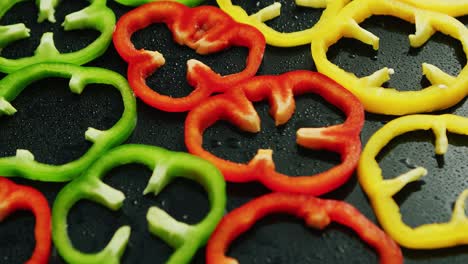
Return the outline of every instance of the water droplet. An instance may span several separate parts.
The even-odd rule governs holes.
[[[416,168],[417,166],[414,165],[409,158],[404,158],[406,159],[400,159],[399,161],[404,164],[407,168],[412,169]]]
[[[337,248],[340,253],[344,253],[345,251],[343,247],[344,246],[338,246]]]
[[[212,148],[216,148],[222,146],[222,142],[218,140],[212,140],[211,142],[211,146]]]
[[[238,139],[234,138],[228,138],[227,141],[228,146],[231,148],[239,148],[241,147],[241,143]]]
[[[376,61],[378,58],[378,56],[376,55],[372,57],[371,56],[371,60]]]
[[[138,205],[138,201],[136,200],[134,200],[133,203],[134,205]]]
[[[348,57],[352,59],[356,58],[356,54],[349,54]]]
[[[188,218],[188,215],[185,214],[181,217],[185,220],[189,219]]]

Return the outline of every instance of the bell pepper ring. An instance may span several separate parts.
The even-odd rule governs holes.
[[[261,63],[265,47],[265,40],[262,34],[253,27],[235,22],[226,14],[217,8],[209,6],[190,8],[176,2],[153,2],[137,8],[126,14],[118,21],[114,37],[114,44],[121,57],[129,64],[128,71],[128,80],[136,95],[148,105],[161,110],[171,112],[183,112],[191,109],[214,93],[219,93],[238,82],[251,77],[255,75]],[[163,55],[156,51],[149,51],[144,49],[136,50],[131,40],[131,34],[154,23],[165,23],[172,32],[175,41],[179,44],[188,46],[200,54],[207,54],[217,52],[234,45],[248,48],[249,52],[245,69],[241,72],[223,76],[213,72],[209,67],[199,61],[192,59],[187,62],[187,77],[189,84],[196,88],[188,96],[181,98],[175,98],[159,94],[147,86],[145,79],[159,68],[164,65],[165,61]]]
[[[433,11],[444,13],[456,17],[466,15],[468,14],[468,0],[427,0],[423,1],[419,0],[402,0],[420,8]]]
[[[347,181],[352,174],[357,165],[361,148],[360,133],[364,120],[364,111],[362,105],[352,94],[335,82],[322,74],[308,71],[295,71],[276,76],[258,76],[241,83],[236,87],[232,87],[232,92],[219,95],[211,98],[189,112],[185,124],[185,141],[188,151],[211,162],[220,169],[227,181],[240,182],[259,181],[273,191],[321,195],[337,188]],[[316,93],[345,113],[347,117],[344,123],[328,127],[316,128],[302,128],[297,131],[297,143],[303,147],[315,149],[323,149],[341,154],[341,164],[321,173],[315,175],[292,177],[277,172],[272,157],[272,149],[260,149],[255,157],[247,164],[231,162],[217,157],[203,148],[203,134],[205,130],[219,120],[225,120],[237,126],[242,130],[254,133],[260,131],[260,119],[252,103],[268,99],[271,107],[270,113],[274,118],[276,125],[285,124],[291,117],[295,109],[294,97],[306,93]]]
[[[243,233],[253,226],[255,222],[270,214],[283,213],[291,214],[305,220],[307,226],[321,230],[328,226],[332,221],[350,228],[354,230],[359,236],[363,240],[375,249],[380,256],[380,264],[394,264],[403,263],[402,252],[396,243],[387,235],[351,205],[341,201],[319,199],[314,197],[299,194],[275,193],[271,193],[255,199],[232,211],[223,218],[211,237],[207,245],[206,252],[206,264],[239,264],[237,260],[224,256],[230,243]]]
[[[84,9],[67,15],[62,25],[66,31],[72,30],[91,29],[101,32],[100,36],[89,45],[81,50],[69,53],[60,53],[55,46],[53,38],[53,33],[49,32],[43,34],[39,45],[35,51],[33,56],[16,59],[9,59],[0,56],[0,72],[11,73],[29,65],[45,62],[57,62],[81,65],[91,61],[103,54],[107,49],[111,42],[112,34],[113,33],[116,19],[113,11],[106,6],[106,0],[88,0],[91,4]],[[30,30],[22,23],[19,24],[0,26],[0,50],[15,41],[29,37]],[[38,22],[42,22],[46,19],[52,23],[56,22],[54,17],[55,9],[59,2],[58,0],[36,0],[39,11]],[[9,0],[0,2],[0,20],[4,14],[16,4],[25,0]]]
[[[29,84],[45,78],[52,77],[70,78],[69,84],[71,92],[80,94],[88,84],[107,84],[117,89],[122,97],[124,109],[121,119],[113,127],[106,131],[102,131],[89,127],[85,134],[85,138],[93,144],[85,154],[78,159],[62,165],[50,165],[35,161],[34,155],[29,150],[18,149],[15,156],[0,158],[0,175],[7,176],[17,176],[34,180],[53,182],[59,182],[68,181],[79,175],[106,151],[124,142],[130,135],[136,125],[136,100],[127,82],[121,75],[105,69],[88,67],[83,67],[70,64],[52,63],[43,63],[30,66],[7,76],[0,81],[0,115],[14,115],[17,111],[11,103]]]
[[[465,65],[458,77],[451,76],[435,66],[427,63],[422,64],[423,73],[432,85],[419,91],[399,91],[395,89],[382,87],[382,84],[389,80],[394,70],[386,67],[368,76],[360,78],[343,70],[328,60],[326,54],[329,47],[338,41],[341,37],[354,38],[372,46],[376,51],[379,46],[379,38],[370,32],[360,27],[360,23],[372,15],[390,15],[416,24],[416,33],[409,36],[410,46],[419,47],[426,43],[433,34],[438,31],[459,40],[463,46],[465,53],[468,49],[468,29],[461,22],[454,18],[444,14],[423,10],[397,0],[356,0],[347,5],[333,21],[329,21],[326,27],[321,27],[320,38],[312,42],[312,55],[319,72],[331,77],[350,91],[360,99],[367,111],[380,114],[397,115],[434,111],[451,107],[465,97],[468,91],[468,67]]]
[[[152,2],[158,1],[160,0],[114,0],[117,2],[123,5],[128,6],[138,6]],[[175,0],[178,2],[187,6],[192,7],[197,6],[204,2],[204,0]]]
[[[329,19],[337,15],[338,13],[351,0],[294,0],[297,6],[313,8],[325,8],[319,21],[309,29],[286,33],[284,32],[279,32],[268,26],[265,22],[280,16],[281,12],[281,3],[276,2],[260,10],[256,13],[250,15],[240,6],[232,4],[232,0],[216,0],[220,8],[236,20],[236,21],[254,26],[264,34],[266,41],[269,45],[280,47],[294,47],[310,43],[321,36],[317,34],[319,27],[327,25]]]
[[[0,177],[0,221],[2,221],[14,212],[18,210],[27,210],[33,213],[35,217],[35,231],[34,229],[36,244],[31,257],[24,263],[29,264],[45,264],[49,262],[51,246],[51,212],[46,198],[37,190],[28,186],[18,185],[6,178]]]
[[[435,135],[435,153],[441,155],[447,152],[448,146],[447,131],[462,135],[468,135],[468,118],[452,115],[442,115],[438,116],[424,115],[413,115],[398,118],[386,124],[371,137],[363,151],[359,164],[358,170],[359,182],[369,198],[379,222],[385,231],[402,246],[415,249],[432,249],[449,247],[468,243],[468,220],[465,214],[465,201],[468,196],[468,189],[461,193],[455,204],[453,213],[450,222],[427,224],[413,228],[403,223],[398,204],[394,201],[393,196],[409,183],[416,181],[428,173],[424,167],[418,167],[392,179],[384,179],[380,168],[376,160],[377,155],[385,145],[389,143],[393,138],[408,132],[418,130],[432,130]]]
[[[116,167],[132,163],[142,164],[154,171],[143,194],[151,194],[158,195],[174,178],[182,177],[192,180],[201,184],[207,192],[212,209],[202,221],[194,225],[190,225],[176,220],[158,207],[152,207],[148,210],[147,217],[149,231],[160,238],[175,249],[174,252],[166,263],[171,264],[179,264],[188,263],[199,248],[204,245],[220,220],[224,213],[226,203],[225,182],[219,171],[212,165],[204,160],[189,154],[169,151],[158,147],[139,145],[124,145],[111,150],[93,165],[87,172],[64,187],[58,195],[53,207],[53,240],[59,253],[67,262],[84,264],[119,263],[128,242],[130,234],[130,226],[123,226],[118,229],[106,247],[101,251],[93,254],[83,253],[74,248],[67,232],[67,217],[70,209],[81,199],[88,199],[103,205],[112,210],[117,210],[121,207],[125,197],[123,193],[109,186],[101,181],[105,174]]]

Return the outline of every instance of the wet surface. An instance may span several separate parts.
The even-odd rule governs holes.
[[[56,165],[80,156],[87,147],[81,127],[90,126],[104,128],[112,125],[122,112],[119,94],[110,88],[89,91],[78,97],[68,92],[67,82],[59,79],[47,79],[26,89],[14,103],[20,112],[12,117],[0,117],[0,156],[10,155],[19,146],[30,148],[42,160]],[[132,225],[132,237],[121,263],[164,263],[172,252],[171,248],[148,233],[145,215],[150,206],[156,205],[166,210],[177,219],[191,223],[199,222],[209,210],[206,195],[196,183],[181,180],[169,185],[158,197],[141,195],[151,172],[141,165],[131,165],[113,169],[105,178],[105,182],[124,192],[127,198],[122,209],[114,212],[88,201],[79,202],[69,214],[70,236],[75,246],[86,252],[97,252],[104,246],[118,227],[127,224]],[[386,178],[394,177],[417,165],[424,165],[431,173],[420,183],[409,185],[394,198],[401,204],[403,218],[407,224],[414,226],[435,221],[445,221],[450,217],[453,203],[458,195],[468,184],[465,176],[468,171],[465,160],[468,152],[465,136],[449,135],[449,150],[443,161],[434,155],[432,133],[414,132],[396,138],[378,157]],[[295,145],[295,131],[302,126],[317,127],[343,122],[342,114],[317,96],[305,96],[298,99],[297,109],[292,120],[284,126],[274,127],[266,103],[255,104],[262,119],[262,131],[255,135],[244,133],[226,123],[216,124],[205,133],[205,147],[217,155],[237,161],[248,161],[258,148],[273,148],[278,170],[292,175],[316,173],[327,169],[338,161],[336,154],[302,150]],[[239,259],[242,263],[376,263],[377,255],[349,230],[337,225],[331,225],[324,233],[306,228],[302,221],[289,216],[272,215],[259,222],[231,245],[228,254]],[[459,43],[438,33],[420,50],[412,51],[407,42],[407,34],[414,32],[414,25],[393,18],[376,17],[364,22],[365,27],[381,37],[381,49],[378,53],[358,42],[343,40],[331,47],[328,56],[340,66],[360,76],[367,75],[384,66],[395,67],[396,73],[388,85],[404,89],[419,89],[421,85],[420,63],[426,60],[455,75],[465,63]],[[183,128],[186,113],[167,113],[153,109],[138,101],[138,125],[127,142],[155,145],[178,151],[185,151]],[[140,34],[134,38],[135,44],[143,47],[164,48],[174,67],[160,76],[156,74],[152,78],[161,79],[153,85],[168,87],[165,93],[180,97],[191,90],[185,85],[185,63],[188,57],[200,56],[185,48],[175,46],[167,31],[156,26],[147,30],[152,34]],[[0,224],[0,264],[24,263],[35,244],[32,234],[34,219],[29,213],[16,213]],[[315,69],[310,54],[310,45],[294,48],[267,47],[259,74],[277,74],[296,69]],[[454,248],[429,251],[404,250],[405,263],[468,263],[468,246]],[[354,174],[350,182],[323,197],[344,200],[352,204],[375,223],[375,216]],[[227,185],[229,211],[269,191],[258,183],[238,184]],[[201,59],[222,73],[236,72],[244,67],[245,50],[233,49],[225,53]],[[107,68],[125,75],[126,65],[111,46],[105,54],[87,65]],[[368,113],[361,137],[364,145],[372,134],[393,118]],[[3,51],[5,56],[22,56],[33,53],[41,34],[33,34],[29,44],[12,45]],[[43,192],[51,204],[63,184],[33,182],[14,178],[15,182],[34,186]],[[36,18],[24,16],[23,12],[35,8],[31,0],[19,5],[0,21],[4,24],[16,21],[17,13],[32,24]],[[86,33],[79,34],[62,43],[57,38],[57,46],[72,50],[79,48],[94,38]],[[305,12],[298,15],[301,26],[296,27],[284,22],[277,22],[289,30],[304,29],[309,10],[292,10],[293,5],[285,5],[284,15],[290,12]],[[464,101],[442,112],[468,116],[468,105]],[[109,0],[109,4],[119,17],[129,9]],[[62,13],[82,8],[86,1],[59,9]],[[204,249],[200,249],[192,263],[204,263]],[[54,249],[50,263],[64,263]],[[254,0],[247,9],[251,12],[256,12]],[[58,6],[67,6],[72,0],[65,0]],[[266,6],[271,2],[261,1],[259,6]],[[80,146],[69,150],[65,146]],[[468,24],[466,16],[460,20]],[[22,118],[21,111],[28,113]]]

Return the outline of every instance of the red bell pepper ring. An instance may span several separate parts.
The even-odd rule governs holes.
[[[255,75],[261,63],[265,47],[265,38],[258,30],[253,27],[235,22],[232,18],[219,9],[211,6],[206,6],[191,8],[176,2],[165,1],[149,3],[133,10],[121,17],[117,24],[113,39],[115,47],[122,58],[129,64],[128,71],[128,80],[136,95],[147,104],[155,108],[169,112],[183,112],[189,110],[214,93],[224,92],[225,88],[229,87],[240,81]],[[238,73],[222,76],[214,72],[207,66],[201,62],[193,59],[187,62],[187,77],[189,84],[195,88],[188,96],[181,98],[175,98],[159,94],[147,86],[145,79],[159,68],[164,65],[165,61],[163,55],[156,51],[150,51],[143,49],[137,50],[131,41],[131,37],[133,33],[155,23],[165,23],[172,32],[174,40],[181,45],[186,45],[200,54],[215,53],[233,46],[247,47],[249,52],[245,69]]]
[[[31,257],[25,264],[45,264],[49,261],[51,245],[51,213],[50,208],[46,199],[40,192],[33,188],[16,184],[10,180],[0,177],[0,221],[1,221],[17,210],[30,210],[34,215],[36,219],[35,230],[35,239],[36,241],[35,248]]]
[[[232,211],[223,218],[212,235],[207,245],[206,252],[206,264],[236,264],[238,261],[225,255],[228,248],[229,244],[241,234],[253,226],[255,222],[269,214],[278,213],[284,213],[291,214],[304,219],[308,226],[319,229],[324,229],[332,221],[348,227],[352,229],[357,233],[359,237],[375,249],[379,255],[381,264],[392,264],[403,263],[403,258],[401,250],[397,244],[386,234],[351,205],[341,201],[319,199],[311,196],[297,194],[271,193],[255,199],[244,205]]]
[[[222,94],[211,98],[189,112],[185,125],[185,143],[190,153],[197,155],[215,164],[222,172],[227,181],[238,182],[258,181],[272,190],[281,192],[304,193],[314,195],[321,195],[337,188],[346,182],[352,174],[357,165],[361,149],[360,134],[364,120],[364,112],[363,107],[356,97],[328,77],[319,73],[308,71],[294,71],[276,76],[257,76],[239,84],[232,88],[233,92]],[[271,150],[259,150],[257,155],[247,164],[236,163],[219,158],[202,148],[204,130],[219,120],[229,121],[243,130],[254,133],[260,131],[260,119],[252,104],[268,98],[271,108],[270,113],[278,125],[286,123],[294,113],[295,107],[294,96],[307,93],[316,93],[343,111],[347,117],[344,123],[328,127],[318,128],[302,128],[297,131],[297,143],[307,148],[322,149],[339,153],[342,163],[324,172],[309,176],[290,177],[276,171]]]

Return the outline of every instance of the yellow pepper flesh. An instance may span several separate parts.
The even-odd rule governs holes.
[[[455,17],[459,16],[468,15],[468,0],[402,0],[409,3],[417,7],[425,9],[439,12],[447,14]]]
[[[219,7],[237,21],[243,23],[251,25],[260,30],[264,35],[268,44],[273,46],[282,47],[292,47],[312,43],[310,42],[320,36],[316,34],[319,28],[328,24],[328,20],[336,16],[337,14],[350,0],[296,0],[295,3],[299,6],[314,8],[325,8],[319,21],[312,27],[305,30],[287,33],[279,32],[268,26],[265,22],[279,16],[281,12],[281,4],[278,2],[264,8],[254,14],[250,15],[241,7],[232,3],[232,0],[217,0]]]
[[[420,47],[437,31],[450,36],[461,41],[465,54],[468,54],[468,28],[456,19],[447,15],[420,9],[398,0],[355,0],[342,9],[335,19],[328,20],[326,26],[320,27],[316,35],[321,37],[312,42],[312,55],[319,72],[329,76],[349,90],[359,98],[367,111],[381,114],[394,115],[401,115],[414,113],[429,112],[447,108],[452,106],[464,98],[468,92],[468,68],[466,64],[457,77],[453,77],[431,64],[423,63],[423,73],[433,85],[418,91],[399,91],[393,88],[385,88],[381,85],[389,80],[394,71],[390,68],[384,68],[366,77],[360,78],[353,74],[345,71],[329,61],[326,54],[329,47],[337,42],[343,37],[354,38],[372,46],[376,51],[379,46],[379,38],[370,32],[360,27],[359,23],[373,15],[390,15],[416,24],[416,32],[408,37],[412,47]]]
[[[400,209],[393,196],[409,183],[418,180],[428,172],[425,168],[419,167],[392,179],[383,179],[382,171],[375,158],[381,150],[386,145],[394,138],[405,133],[416,130],[432,130],[435,135],[435,153],[441,155],[447,152],[448,144],[446,131],[463,135],[468,135],[468,118],[452,115],[433,116],[429,115],[413,115],[399,118],[388,123],[371,137],[362,153],[358,168],[358,175],[360,184],[368,196],[379,222],[385,231],[398,243],[404,247],[416,249],[432,249],[449,247],[468,243],[468,219],[465,213],[465,201],[468,197],[468,189],[461,193],[456,201],[450,222],[427,224],[412,228],[405,224],[402,220]]]

